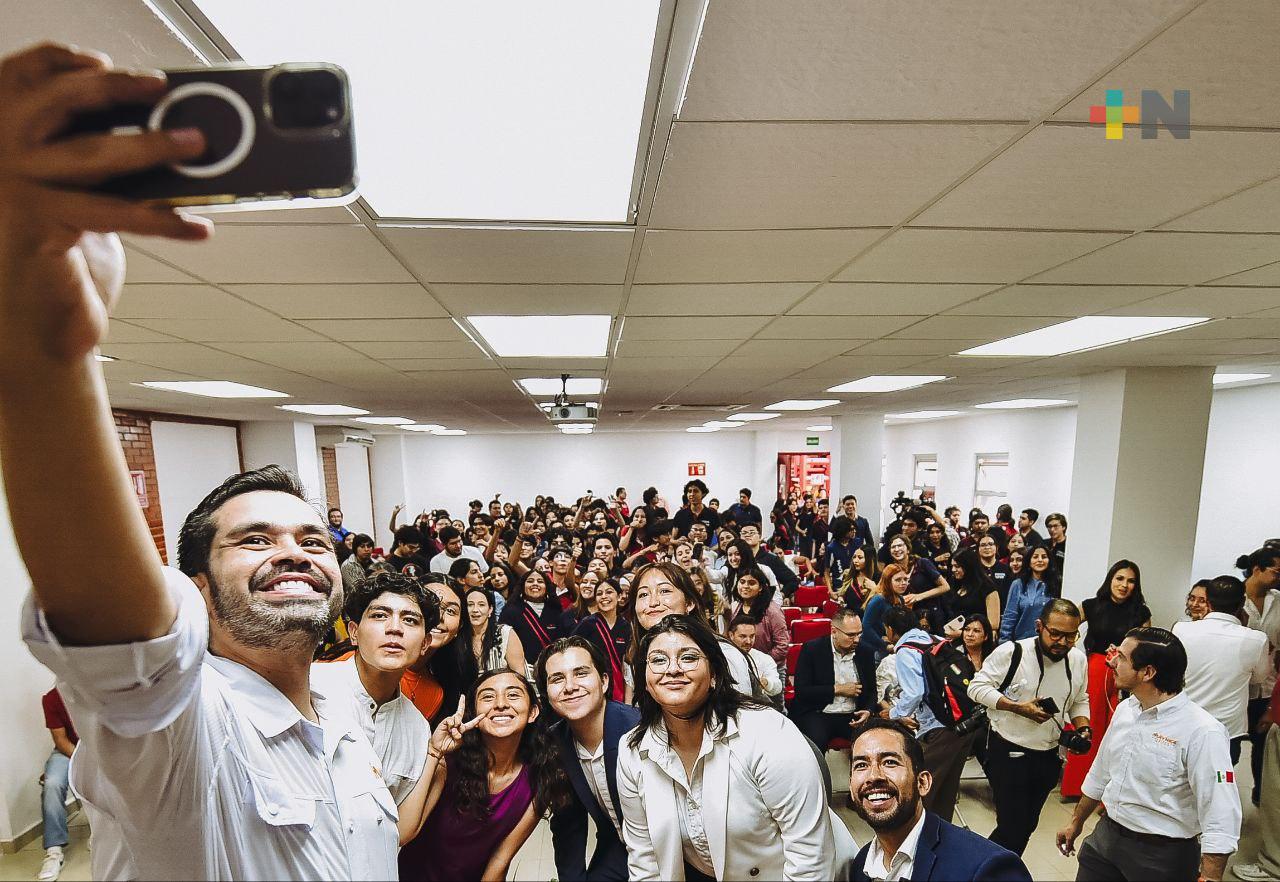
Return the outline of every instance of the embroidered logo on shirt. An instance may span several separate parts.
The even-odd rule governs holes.
[[[382,780],[382,774],[380,768],[375,765],[371,765],[371,770],[374,776],[380,780]]]
[[[1153,733],[1153,738],[1165,744],[1176,747],[1180,743],[1175,739],[1159,733]]]
[[[1234,783],[1234,771],[1216,771],[1216,779],[1217,783]]]

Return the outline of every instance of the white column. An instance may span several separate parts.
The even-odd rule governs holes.
[[[324,482],[316,442],[314,424],[301,422],[246,421],[241,424],[241,442],[245,467],[251,470],[275,463],[297,474],[305,487],[308,497],[319,505],[324,503]]]
[[[880,536],[882,527],[882,474],[884,450],[884,423],[882,414],[852,414],[835,417],[832,422],[839,434],[838,492],[833,492],[831,507],[833,515],[838,511],[839,498],[850,493],[859,500],[858,514],[868,520],[873,535]]]
[[[405,504],[406,508],[401,514],[399,521],[400,525],[412,523],[420,509],[414,507],[409,480],[409,459],[407,445],[411,439],[403,435],[379,435],[375,445],[369,449],[369,462],[371,477],[371,489],[374,525],[376,532],[372,533],[379,546],[390,552],[393,537],[387,528],[391,512],[397,504]]]
[[[336,444],[335,449],[336,468],[344,519],[344,526],[351,531],[375,536],[376,519],[372,501],[371,482],[371,473],[368,454],[369,448],[359,444]]]
[[[1078,601],[1095,594],[1112,562],[1126,558],[1140,564],[1144,594],[1153,614],[1153,624],[1166,627],[1181,614],[1191,575],[1212,393],[1212,367],[1120,369],[1081,378],[1071,492],[1063,596]]]

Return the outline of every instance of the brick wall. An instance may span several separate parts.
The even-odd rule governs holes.
[[[154,450],[151,433],[151,418],[149,414],[120,410],[113,410],[116,429],[130,472],[142,472],[148,506],[143,511],[153,540],[162,559],[167,563],[164,529],[155,468]]]
[[[326,508],[341,508],[336,457],[336,451],[334,447],[322,447],[321,452],[325,489]]]

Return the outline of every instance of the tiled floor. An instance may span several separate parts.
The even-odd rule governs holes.
[[[1035,880],[1074,880],[1077,861],[1060,855],[1054,843],[1055,834],[1070,817],[1074,806],[1054,793],[1046,804],[1037,830],[1023,858]],[[543,821],[518,854],[508,877],[517,882],[545,882],[556,877],[549,826]],[[987,783],[980,779],[963,781],[957,823],[964,821],[973,831],[986,835],[994,825],[994,812]],[[89,880],[88,827],[82,815],[71,818],[71,844],[67,850],[67,861],[61,880]],[[1238,858],[1245,862],[1252,861],[1259,845],[1253,807],[1248,797],[1251,780],[1247,762],[1240,762],[1237,780],[1244,808],[1244,823]],[[43,858],[41,844],[37,841],[15,855],[0,855],[0,882],[34,879]],[[843,806],[843,796],[838,796],[838,812],[848,825],[858,843],[865,844],[871,832],[854,813]]]

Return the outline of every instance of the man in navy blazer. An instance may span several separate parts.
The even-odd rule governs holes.
[[[922,799],[932,784],[930,773],[924,769],[923,750],[911,730],[899,722],[874,717],[853,731],[850,786],[855,810],[872,829],[876,836],[859,853],[850,868],[850,878],[857,882],[890,877],[915,882],[981,880],[996,882],[1030,882],[1031,876],[1019,856],[970,831],[955,826],[924,810]]]
[[[540,693],[558,719],[552,728],[575,798],[570,806],[554,814],[550,823],[558,879],[568,882],[584,880],[626,880],[628,876],[628,855],[621,836],[622,812],[617,789],[616,773],[619,741],[639,723],[639,710],[607,699],[610,690],[608,662],[597,646],[577,636],[559,639],[546,648],[536,662],[536,677]],[[589,817],[594,821],[597,833],[595,849],[589,864],[586,860]]]
[[[832,617],[832,634],[805,642],[797,656],[794,681],[795,693],[788,713],[799,729],[824,752],[832,738],[847,738],[851,736],[850,726],[855,717],[855,711],[875,710],[875,668],[872,653],[860,646],[862,627],[860,617],[851,610],[841,609]],[[841,653],[841,695],[837,697],[836,652]],[[855,672],[859,690],[849,689],[851,672]]]

